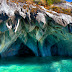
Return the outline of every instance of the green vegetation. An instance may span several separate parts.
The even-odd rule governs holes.
[[[56,11],[58,13],[62,13],[67,14],[72,16],[72,10],[70,9],[65,9],[61,7],[54,6],[49,9],[52,9],[54,11]]]
[[[45,5],[57,4],[58,3],[67,2],[65,0],[61,1],[63,0],[10,0],[12,2],[17,2],[15,3],[19,2],[23,2],[21,3],[26,2],[33,3],[34,2],[38,4]],[[10,1],[8,0],[6,0],[8,1]]]
[[[46,5],[44,4],[48,5],[60,3],[64,2],[66,1],[58,0],[34,0],[32,1],[39,3],[37,4],[41,4]]]
[[[61,0],[46,0],[46,3],[49,5],[54,4],[61,3]]]
[[[20,2],[25,3],[23,2],[32,3],[30,4],[36,3],[37,5],[36,5],[38,8],[38,5],[43,5],[46,9],[53,9],[51,10],[55,11],[59,13],[64,13],[72,16],[72,10],[70,9],[65,9],[61,7],[57,7],[52,4],[58,4],[63,2],[64,3],[67,1],[63,0],[10,0],[11,2],[15,2],[17,5],[19,1]],[[37,9],[32,9],[31,12],[34,12],[35,11],[36,13]],[[23,6],[23,8],[26,8],[26,6]],[[7,0],[7,1],[8,1],[9,0]],[[72,5],[72,2],[71,3]],[[52,5],[54,6],[51,6]],[[28,6],[27,5],[27,7],[28,7]]]

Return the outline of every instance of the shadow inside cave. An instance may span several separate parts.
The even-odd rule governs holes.
[[[17,57],[34,57],[35,55],[33,51],[28,47],[24,44],[22,43],[21,42],[20,49],[19,48],[18,53],[14,56]]]

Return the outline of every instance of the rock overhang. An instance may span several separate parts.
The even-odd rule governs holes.
[[[66,35],[64,34],[65,37],[62,36],[64,32],[62,31],[66,29],[64,29],[67,25],[71,25],[70,26],[69,28],[71,32],[71,28],[72,18],[70,15],[68,15],[61,13],[57,13],[57,12],[45,9],[44,7],[39,5],[37,7],[36,5],[34,6],[31,4],[22,3],[23,5],[18,4],[14,3],[9,2],[11,3],[9,4],[8,2],[8,4],[5,2],[1,3],[4,4],[0,6],[1,8],[0,13],[4,15],[5,14],[9,17],[2,21],[6,23],[0,23],[2,24],[8,28],[7,30],[5,27],[5,33],[4,31],[0,33],[1,35],[3,32],[3,37],[2,39],[4,40],[1,40],[0,53],[1,53],[7,50],[7,49],[11,44],[15,42],[17,38],[20,38],[23,42],[25,44],[34,52],[37,57],[38,53],[38,49],[39,47],[42,56],[48,56],[48,52],[50,53],[49,55],[51,55],[50,50],[51,45],[54,45],[56,43],[63,39],[64,41],[66,38],[65,39]],[[49,41],[47,41],[48,43],[48,45],[50,44],[50,46],[47,46],[46,44],[46,47],[50,49],[45,50],[45,51],[43,51],[45,47],[44,47],[45,44],[44,43],[46,39],[48,40],[49,38]],[[57,29],[60,32],[62,33],[57,33]],[[59,34],[62,37],[58,37]],[[56,41],[57,38],[58,38],[60,39]],[[37,46],[37,41],[38,43],[39,46]],[[53,39],[55,40],[52,41],[52,39]],[[25,8],[22,7],[24,6]],[[44,45],[42,45],[43,43]],[[44,53],[46,52],[46,54]],[[51,43],[50,41],[51,40]]]

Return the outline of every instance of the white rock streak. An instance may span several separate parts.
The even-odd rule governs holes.
[[[39,12],[40,13],[37,13],[36,19],[39,23],[42,22],[43,22],[45,26],[46,22],[44,14]]]
[[[9,26],[7,22],[6,24],[7,28],[12,29],[12,25]]]
[[[72,23],[72,17],[70,15],[62,14],[61,13],[60,18],[61,18],[67,21],[68,25],[70,23]]]
[[[45,9],[43,6],[40,6],[48,16],[54,19],[54,21],[55,21],[59,24],[65,27],[67,25],[70,23],[72,23],[72,16],[65,14],[61,13],[57,13],[57,12]],[[72,5],[71,5],[68,3],[66,3],[67,5],[72,6]],[[65,21],[65,26],[64,24]],[[63,23],[63,21],[64,21],[64,22]]]
[[[66,3],[66,5],[72,7],[72,5],[70,3]]]
[[[16,27],[15,28],[15,33],[16,33],[19,25],[20,19],[18,19],[18,22]]]
[[[14,11],[16,10],[7,5],[6,0],[3,0],[0,7],[0,11],[6,13],[9,17],[14,16]]]
[[[72,9],[72,5],[68,2],[64,3],[58,4],[54,4],[54,6],[61,7],[65,9]]]
[[[57,13],[57,12],[45,9],[43,6],[38,6],[42,9],[39,9],[43,12],[38,12],[36,18],[36,20],[39,22],[43,22],[45,26],[46,22],[45,14],[46,16],[46,14],[54,20],[54,21],[63,26],[65,26],[70,23],[72,23],[72,16],[61,13]],[[10,19],[13,15],[14,17],[14,12],[17,10],[19,12],[20,16],[23,16],[21,17],[26,18],[26,13],[31,21],[30,15],[32,15],[30,13],[32,8],[36,8],[36,6],[30,5],[29,4],[29,9],[27,6],[25,10],[21,5],[14,4],[16,3],[11,3],[12,5],[6,3],[6,0],[0,0],[2,1],[0,7],[0,13],[6,13],[9,17]],[[15,28],[15,33],[17,31],[19,24],[20,20],[18,20],[17,26]],[[72,7],[72,5],[69,3],[65,3],[64,2],[65,6],[69,6]],[[7,22],[6,25],[10,30],[12,28],[11,24],[10,27]],[[24,5],[25,5],[25,4],[24,3]]]

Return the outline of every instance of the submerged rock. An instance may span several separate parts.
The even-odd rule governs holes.
[[[6,3],[6,0],[2,0],[0,7],[0,16],[1,14],[0,21],[0,51],[1,57],[14,56],[18,56],[24,54],[28,54],[29,56],[30,52],[32,56],[32,53],[34,57],[34,55],[37,56],[57,56],[61,55],[66,56],[72,56],[72,44],[71,46],[72,40],[71,41],[72,35],[72,24],[71,26],[72,22],[72,16],[61,13],[57,13],[57,12],[45,9],[43,6],[37,6],[30,4],[22,3],[22,4],[20,3],[18,4],[10,2]],[[24,51],[19,51],[22,50]],[[22,46],[23,44],[23,48]]]

